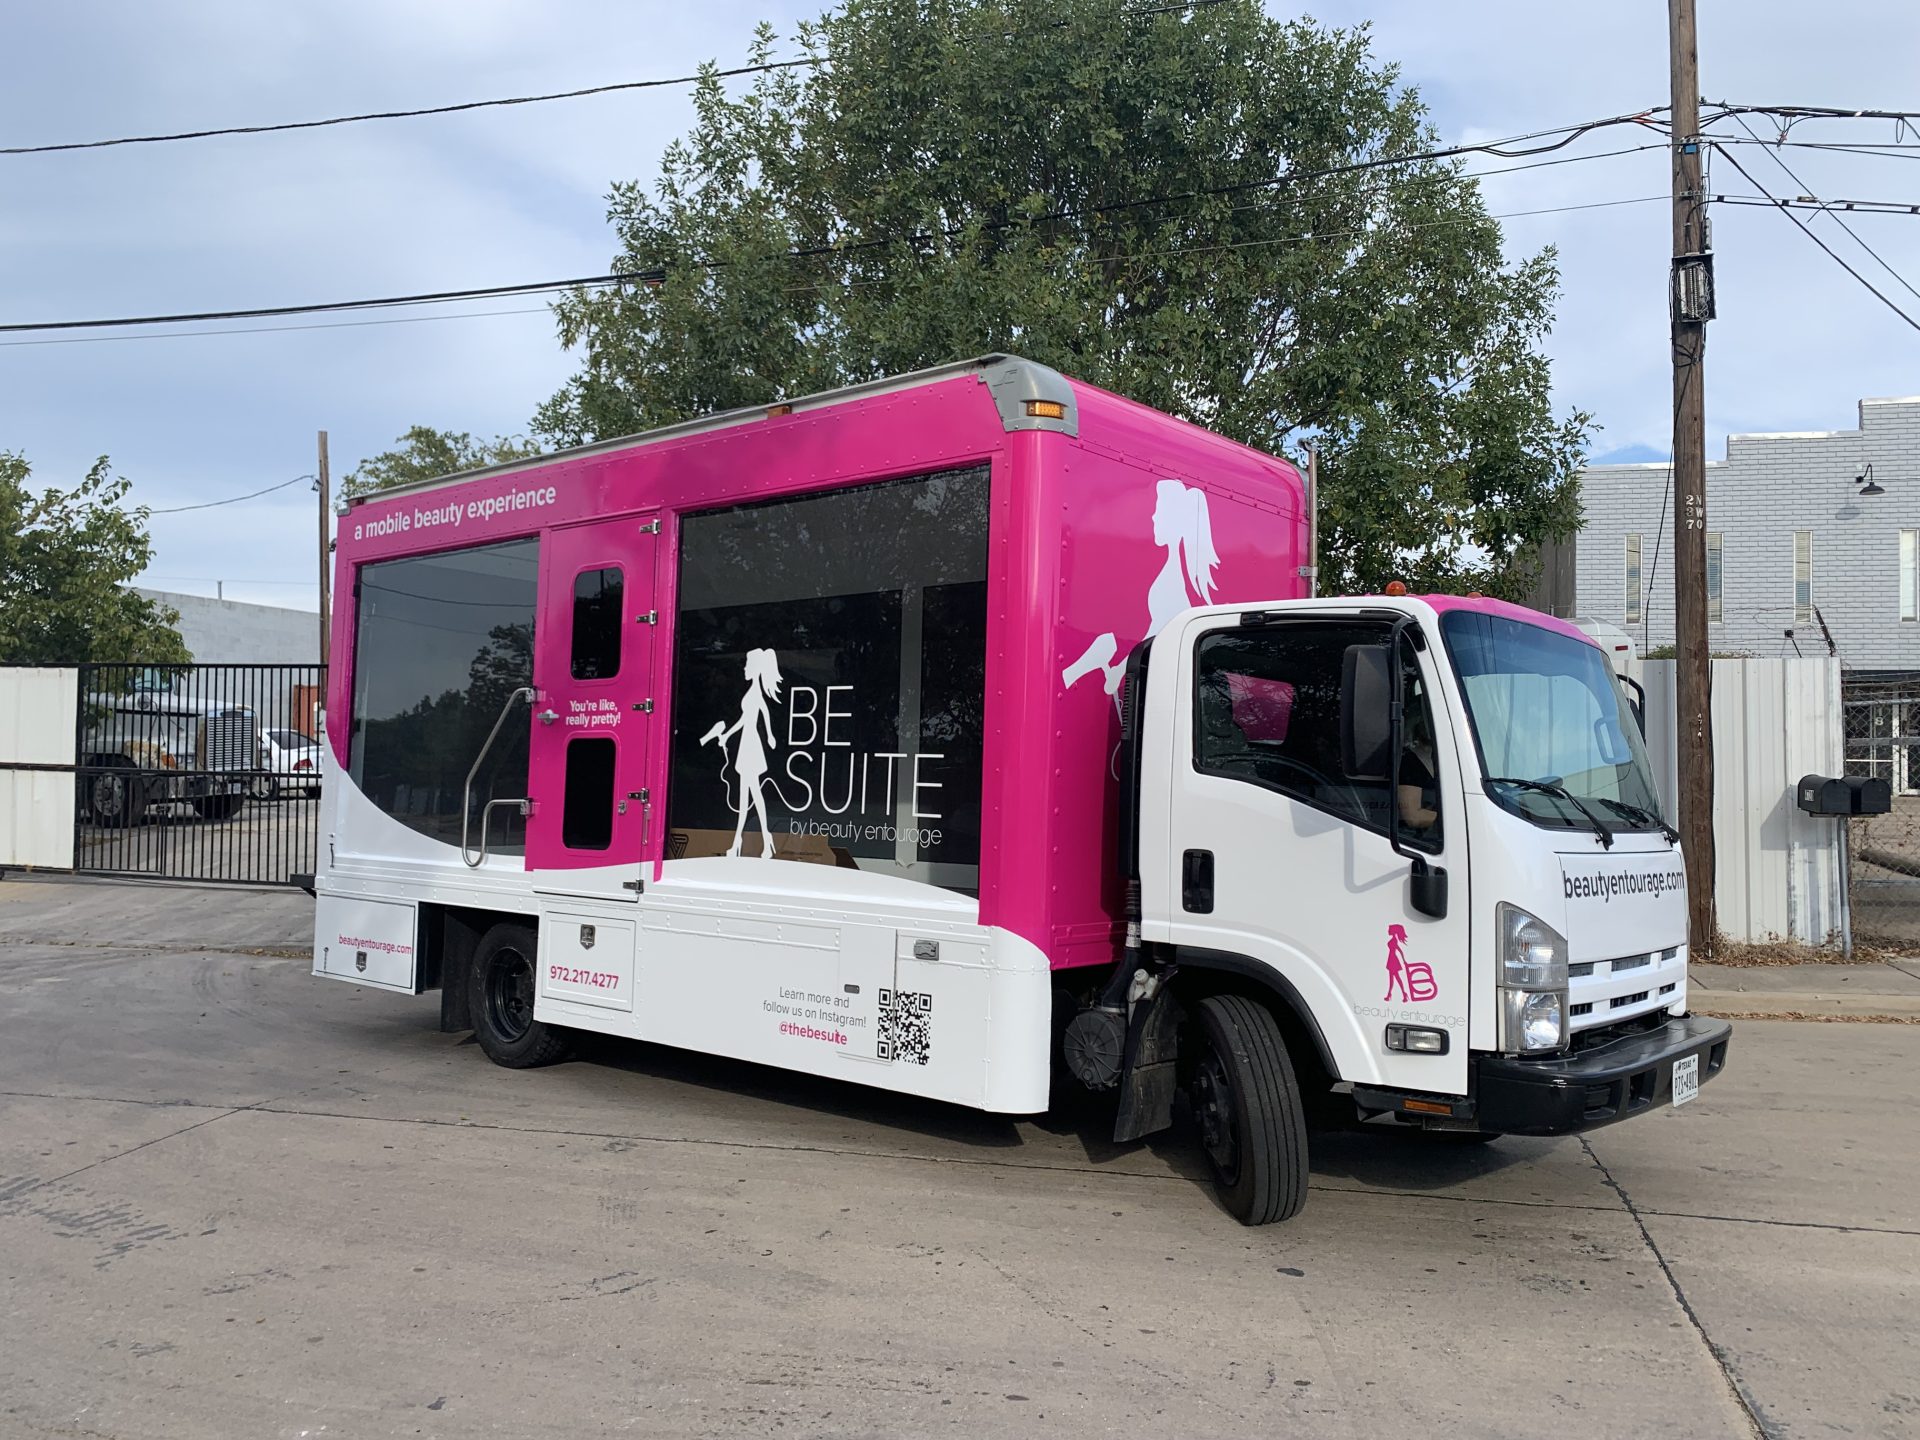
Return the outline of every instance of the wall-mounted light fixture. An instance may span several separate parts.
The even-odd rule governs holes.
[[[1870,462],[1865,464],[1862,470],[1855,478],[1854,483],[1862,487],[1857,493],[1861,496],[1877,496],[1885,493],[1885,488],[1873,480],[1873,466]]]

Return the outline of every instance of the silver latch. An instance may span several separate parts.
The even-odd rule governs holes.
[[[560,718],[557,712],[550,708],[540,713],[537,717],[543,725],[549,726]]]
[[[633,704],[632,708],[634,712],[650,714],[654,712],[654,701],[650,698]]]
[[[649,535],[658,535],[660,531],[660,523],[658,519],[642,523],[638,528],[638,533]]]

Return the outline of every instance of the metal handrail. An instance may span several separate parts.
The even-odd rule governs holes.
[[[511,692],[470,769],[463,789],[461,858],[469,868],[478,868],[486,858],[486,832],[492,809],[501,805],[519,805],[526,814],[527,798],[489,801],[483,809],[479,851],[477,855],[471,854],[468,840],[471,812],[471,797],[475,779],[489,751],[514,704],[524,698],[530,705],[536,698],[536,691],[531,686],[518,688]]]

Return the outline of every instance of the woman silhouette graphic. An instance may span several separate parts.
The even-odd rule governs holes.
[[[1152,541],[1166,550],[1165,561],[1148,590],[1146,604],[1148,623],[1141,640],[1157,635],[1167,622],[1189,606],[1211,603],[1214,586],[1213,571],[1220,564],[1211,529],[1206,491],[1171,478],[1158,481],[1152,523]],[[1083,655],[1062,672],[1063,684],[1069,688],[1095,669],[1102,673],[1104,689],[1117,706],[1126,662],[1113,632],[1098,635]]]
[[[701,738],[700,744],[715,742],[724,749],[728,737],[738,735],[731,765],[741,784],[736,804],[736,833],[726,856],[740,857],[749,807],[756,814],[762,837],[761,858],[775,858],[763,787],[769,767],[767,749],[777,748],[768,704],[779,700],[782,681],[775,650],[764,648],[749,650],[743,668],[747,685],[738,719],[730,726],[717,722]]]

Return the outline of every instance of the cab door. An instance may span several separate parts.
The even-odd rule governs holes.
[[[1448,1094],[1465,1094],[1468,1044],[1468,941],[1467,850],[1457,757],[1445,706],[1436,703],[1437,657],[1403,640],[1401,682],[1405,713],[1402,796],[1391,796],[1389,783],[1349,780],[1341,758],[1341,692],[1347,648],[1387,643],[1391,624],[1375,617],[1308,612],[1246,626],[1233,615],[1196,616],[1184,629],[1175,678],[1166,837],[1158,888],[1147,878],[1144,834],[1142,864],[1151,913],[1168,916],[1165,940],[1268,967],[1301,999],[1328,1045],[1340,1079]],[[1400,803],[1402,845],[1449,873],[1450,893],[1443,917],[1417,913],[1411,902],[1411,860],[1390,848],[1387,805]],[[1415,1026],[1444,1033],[1445,1054],[1388,1050],[1388,1026]]]
[[[657,630],[656,577],[659,520],[643,515],[555,529],[544,542],[529,754],[532,807],[527,826],[527,868],[542,891],[630,900],[639,896],[642,861],[652,841],[654,803],[647,784],[654,715],[654,638]]]

